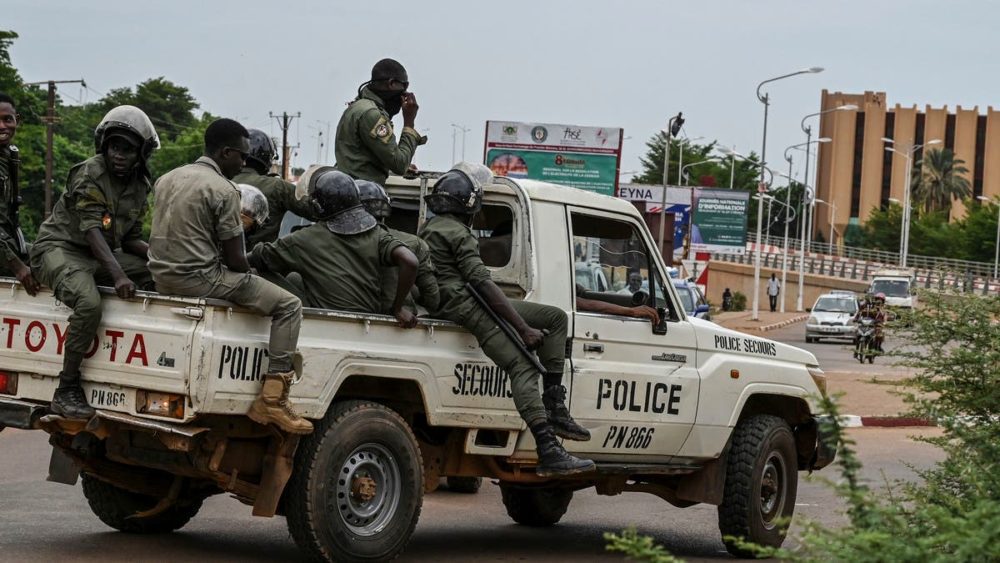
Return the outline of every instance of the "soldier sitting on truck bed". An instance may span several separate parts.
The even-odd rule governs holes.
[[[271,138],[263,131],[256,129],[249,129],[250,150],[245,164],[242,169],[232,180],[238,184],[247,184],[258,188],[266,197],[268,204],[268,220],[259,224],[256,230],[246,233],[246,250],[252,249],[258,242],[273,242],[277,239],[285,212],[289,211],[308,220],[315,220],[311,206],[307,198],[299,199],[296,195],[296,186],[275,175],[268,174],[276,153],[276,148]]]
[[[175,295],[224,299],[272,318],[269,343],[269,365],[260,394],[249,410],[248,417],[261,424],[275,424],[287,433],[306,434],[312,431],[312,424],[293,411],[288,404],[289,389],[294,375],[292,357],[296,349],[302,316],[299,298],[250,272],[244,249],[243,227],[240,218],[241,201],[240,192],[230,180],[241,168],[249,151],[248,133],[242,125],[232,119],[217,119],[206,128],[204,155],[195,162],[172,170],[157,180],[149,253],[149,266],[160,292]]]
[[[12,200],[18,196],[18,186],[12,185],[17,179],[16,171],[12,169],[18,165],[19,158],[15,159],[16,149],[11,145],[17,129],[19,117],[15,108],[14,100],[6,93],[0,92],[0,276],[14,276],[31,296],[35,295],[39,288],[39,283],[34,277],[29,266],[26,251],[22,244],[17,213],[13,206],[17,204]]]
[[[428,243],[437,271],[442,301],[437,314],[464,326],[476,337],[484,353],[510,375],[514,404],[535,438],[539,462],[536,472],[540,476],[577,474],[592,471],[595,466],[592,461],[579,459],[569,454],[557,440],[557,436],[577,440],[589,440],[590,433],[572,419],[564,402],[565,390],[561,383],[564,368],[568,318],[565,312],[556,307],[522,301],[509,301],[494,282],[479,253],[478,242],[469,224],[481,207],[484,186],[492,182],[492,173],[484,165],[461,163],[438,179],[432,194],[426,196],[427,207],[436,215],[424,225],[420,235]],[[512,326],[528,349],[538,349],[538,356],[548,373],[541,374],[499,327],[490,314],[481,307],[465,287],[467,283],[481,293],[494,312]],[[540,397],[538,382],[540,374],[546,389]]]
[[[361,201],[365,208],[379,223],[380,228],[386,231],[395,238],[401,241],[415,254],[419,263],[415,285],[419,293],[416,300],[407,297],[407,306],[415,309],[414,301],[430,311],[436,311],[439,304],[439,290],[428,244],[416,235],[390,228],[384,223],[391,214],[391,200],[382,185],[366,180],[357,180],[357,184],[361,195]],[[394,266],[382,270],[381,304],[383,312],[390,314],[396,290],[398,271]]]
[[[297,271],[302,277],[306,304],[311,307],[369,313],[380,313],[380,268],[394,266],[398,268],[398,278],[391,310],[402,327],[410,328],[416,325],[417,318],[403,306],[417,275],[418,262],[416,256],[400,241],[378,226],[376,220],[362,207],[358,187],[350,176],[335,170],[319,171],[310,177],[308,189],[318,222],[271,243],[258,244],[249,255],[250,264],[261,272],[284,274]]]
[[[141,239],[143,218],[146,212],[151,179],[146,160],[160,144],[151,120],[138,107],[123,105],[109,111],[95,130],[96,155],[73,167],[69,173],[64,193],[39,229],[38,236],[31,250],[31,265],[40,282],[51,288],[57,299],[72,308],[64,349],[63,368],[51,405],[53,412],[69,418],[89,418],[96,412],[87,402],[80,383],[82,361],[94,342],[102,316],[102,301],[96,285],[113,285],[118,296],[124,299],[134,297],[137,288],[152,289],[152,280],[146,266],[148,244]]]

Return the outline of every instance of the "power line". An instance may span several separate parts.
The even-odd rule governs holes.
[[[282,170],[281,177],[287,180],[289,171],[289,151],[291,147],[288,144],[288,130],[292,120],[301,117],[301,112],[296,112],[295,116],[284,112],[280,115],[276,115],[272,112],[269,112],[269,117],[277,120],[282,131]]]

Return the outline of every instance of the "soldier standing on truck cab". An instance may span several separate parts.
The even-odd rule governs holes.
[[[142,221],[147,209],[151,178],[146,162],[160,141],[146,113],[136,107],[122,104],[108,112],[95,130],[96,155],[73,167],[69,172],[65,191],[39,229],[38,236],[31,250],[32,269],[42,283],[52,289],[57,299],[72,308],[64,349],[63,367],[51,406],[53,412],[69,418],[89,418],[96,412],[87,402],[80,384],[82,361],[94,342],[102,316],[102,299],[96,285],[112,284],[118,297],[125,299],[133,297],[137,288],[152,289],[152,280],[146,266],[148,246],[142,239]]]
[[[585,441],[590,439],[590,433],[573,420],[565,404],[565,388],[561,384],[564,368],[568,324],[566,312],[556,307],[522,301],[510,301],[493,281],[479,254],[478,242],[469,225],[481,207],[484,186],[492,182],[492,174],[486,166],[462,162],[439,178],[432,193],[426,197],[427,207],[436,215],[423,226],[420,235],[428,244],[436,267],[441,296],[438,314],[465,327],[476,337],[484,353],[509,375],[515,405],[534,437],[539,460],[536,471],[539,476],[578,474],[595,470],[594,462],[569,455],[556,437]],[[475,300],[464,286],[468,283],[478,290],[497,315],[507,321],[518,334],[527,349],[538,349],[538,358],[548,371],[542,375]],[[538,382],[541,374],[545,390],[540,397]]]
[[[289,292],[251,273],[245,254],[240,191],[230,179],[238,173],[249,152],[249,132],[236,121],[224,118],[213,121],[206,129],[204,155],[192,163],[172,170],[158,180],[154,190],[155,197],[149,253],[149,267],[160,293],[185,296],[224,299],[271,318],[269,346],[269,365],[260,394],[249,409],[248,417],[261,424],[273,423],[288,433],[305,434],[312,432],[312,424],[293,411],[287,401],[294,374],[292,357],[296,349],[302,316],[301,301]]]
[[[390,172],[401,175],[409,170],[417,146],[424,144],[427,139],[415,130],[415,118],[419,108],[414,94],[407,92],[409,84],[407,72],[400,63],[392,59],[382,59],[372,67],[371,80],[359,86],[357,98],[349,104],[338,124],[335,143],[336,168],[356,179],[362,179],[384,184]],[[403,116],[403,129],[397,144],[393,129],[392,119],[401,109]]]
[[[415,286],[419,293],[415,301],[430,311],[436,311],[439,305],[439,290],[428,244],[418,236],[388,227],[384,222],[391,214],[391,201],[385,189],[377,183],[361,179],[357,183],[359,188],[361,201],[365,208],[379,223],[379,227],[395,238],[403,242],[417,257],[419,263]],[[396,267],[382,269],[382,278],[381,299],[383,312],[391,314],[398,274]],[[407,305],[415,308],[414,300],[408,297]]]
[[[249,257],[251,265],[260,271],[282,274],[297,272],[302,276],[306,303],[312,307],[368,313],[380,313],[380,284],[371,283],[380,279],[380,267],[394,266],[400,269],[391,312],[405,329],[416,325],[416,317],[403,306],[417,274],[418,260],[403,243],[378,227],[376,220],[362,207],[357,186],[351,177],[337,170],[327,169],[310,175],[308,189],[318,222],[271,243],[264,243],[255,247]]]
[[[0,276],[14,276],[31,296],[35,295],[39,288],[39,284],[32,274],[31,269],[27,264],[28,257],[19,240],[17,216],[12,211],[12,199],[18,188],[12,184],[15,174],[11,168],[16,165],[11,156],[12,151],[11,146],[18,124],[18,116],[13,99],[5,93],[0,92]]]
[[[271,138],[260,129],[249,129],[249,138],[250,150],[245,164],[242,169],[232,180],[238,184],[247,184],[258,188],[267,199],[269,211],[267,221],[260,223],[255,231],[246,235],[246,249],[250,250],[259,242],[273,242],[278,238],[281,222],[287,210],[308,220],[315,220],[309,200],[297,198],[295,185],[269,173],[272,162],[276,156],[276,148]]]

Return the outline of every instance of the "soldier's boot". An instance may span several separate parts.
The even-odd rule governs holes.
[[[566,439],[578,441],[587,441],[591,439],[590,432],[577,423],[571,416],[565,402],[566,388],[560,384],[547,386],[542,395],[543,403],[546,410],[548,420],[557,436]]]
[[[536,469],[536,474],[542,477],[555,476],[566,476],[591,472],[597,469],[593,461],[578,458],[568,453],[558,441],[553,427],[545,421],[532,424],[529,428],[535,439],[539,463]]]
[[[68,375],[64,372],[60,372],[60,385],[56,390],[50,405],[51,412],[70,419],[88,419],[96,415],[96,410],[88,404],[83,389],[79,382],[79,373]]]
[[[297,434],[307,434],[313,431],[313,424],[300,416],[291,409],[288,402],[288,396],[294,371],[274,373],[267,373],[260,394],[251,406],[247,416],[261,425],[274,424],[286,432]]]

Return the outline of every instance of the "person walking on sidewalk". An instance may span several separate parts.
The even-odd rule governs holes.
[[[767,294],[769,298],[770,312],[776,312],[778,296],[779,296],[781,288],[781,283],[776,279],[776,274],[772,273],[771,277],[767,285]]]

